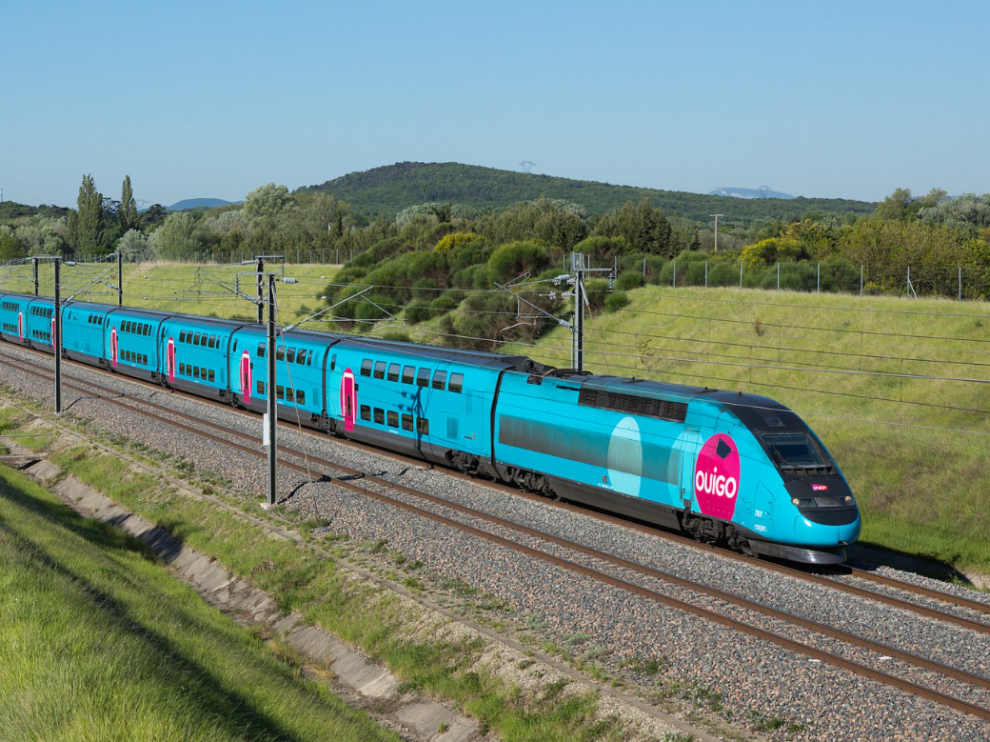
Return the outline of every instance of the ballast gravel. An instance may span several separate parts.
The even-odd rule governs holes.
[[[373,541],[387,539],[388,546],[446,576],[460,580],[509,602],[522,622],[545,627],[574,650],[594,646],[605,665],[642,667],[655,659],[658,674],[639,673],[640,684],[659,696],[672,693],[692,698],[697,706],[721,709],[730,722],[762,730],[773,738],[803,740],[990,740],[990,724],[657,602],[593,580],[438,523],[315,479],[334,475],[310,460],[312,479],[280,467],[278,486],[287,507],[324,520],[333,532]],[[980,675],[990,675],[989,636],[717,556],[486,486],[316,437],[282,429],[278,434],[283,445],[589,546]],[[265,461],[121,408],[86,393],[65,389],[66,408],[108,433],[123,436],[183,460],[228,482],[231,490],[255,501],[265,493]],[[600,570],[633,583],[839,654],[853,661],[891,671],[909,680],[990,708],[990,693],[785,624],[543,542],[390,491],[386,494]],[[262,422],[190,398],[135,385],[125,380],[73,366],[66,369],[67,385],[73,376],[153,401],[231,431],[247,432],[260,439]],[[0,363],[0,381],[42,403],[51,403],[51,383]],[[0,345],[0,358],[50,366],[51,360],[5,344]],[[909,600],[974,618],[975,612],[912,595]],[[884,568],[885,573],[914,582],[926,579]],[[936,589],[949,592],[961,589],[929,580]],[[971,599],[990,601],[970,591],[960,592]],[[173,415],[156,411],[159,416],[189,425]],[[239,443],[235,435],[209,432]],[[305,466],[305,457],[287,457]]]

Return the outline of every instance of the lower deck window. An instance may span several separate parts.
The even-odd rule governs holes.
[[[256,384],[256,392],[259,396],[263,396],[265,393],[265,383],[259,380]]]
[[[413,431],[414,428],[413,417],[412,415],[404,414],[402,416],[402,426],[403,430],[409,431]]]
[[[421,418],[417,418],[417,432],[422,435],[429,435],[429,423],[428,419],[420,417]]]
[[[369,421],[371,420],[371,410],[370,406],[364,405],[360,405],[360,416],[362,420]]]
[[[388,411],[387,416],[387,423],[389,427],[397,428],[399,423],[398,422],[398,413],[394,411]]]
[[[385,421],[384,410],[380,408],[374,408],[374,422],[377,424],[384,424]]]

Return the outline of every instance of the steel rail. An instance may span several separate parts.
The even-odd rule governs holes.
[[[824,661],[862,676],[990,721],[990,710],[787,638],[775,633],[665,595],[566,559],[536,549],[344,480],[331,478],[332,484],[460,530],[576,573],[690,613],[727,627],[773,643],[784,648]],[[280,446],[279,452],[299,457],[305,456],[320,465],[403,493],[555,544],[563,547],[748,609],[874,651],[884,653],[923,668],[984,688],[990,687],[990,680],[860,637],[706,586],[517,524],[341,465]],[[77,383],[112,394],[98,398],[182,430],[260,458],[266,455],[261,451],[135,406],[141,404],[163,410],[167,414],[194,421],[197,425],[209,427],[255,442],[259,439],[143,399],[132,398],[135,405],[120,398],[120,393],[96,383],[74,378]],[[279,464],[310,477],[312,469],[281,458]],[[85,394],[86,390],[71,382],[65,386]],[[47,374],[34,371],[25,372],[48,379]],[[0,358],[0,363],[13,365]]]

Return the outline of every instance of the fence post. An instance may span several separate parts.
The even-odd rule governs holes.
[[[705,287],[707,290],[708,286],[708,262],[706,259],[705,264]]]
[[[777,290],[779,293],[780,289],[780,264],[778,260],[776,267],[777,269]]]
[[[819,262],[817,265],[817,293],[820,294],[820,276],[821,272],[820,270],[821,266]]]
[[[676,259],[672,260],[673,271],[672,284],[672,288],[676,288]]]
[[[644,283],[645,283],[647,274],[647,260],[645,256],[643,259],[642,274],[644,279]]]
[[[864,284],[864,268],[861,263],[860,280],[860,298],[864,297],[863,296]]]
[[[740,261],[740,288],[743,288],[743,262],[741,258]]]
[[[962,282],[961,265],[958,269],[958,301],[962,301]]]

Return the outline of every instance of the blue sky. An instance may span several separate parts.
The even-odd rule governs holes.
[[[4,0],[0,7],[0,185],[7,201],[74,205],[82,174],[91,172],[103,193],[117,195],[124,175],[131,174],[137,198],[168,205],[184,197],[239,199],[256,186],[273,181],[295,188],[396,161],[453,161],[515,170],[523,159],[536,162],[536,173],[702,193],[719,186],[769,187],[797,195],[879,200],[899,186],[923,193],[936,186],[953,193],[990,191],[990,102],[985,32],[990,28],[990,3],[953,1],[789,2],[414,2],[193,2],[145,3]]]

